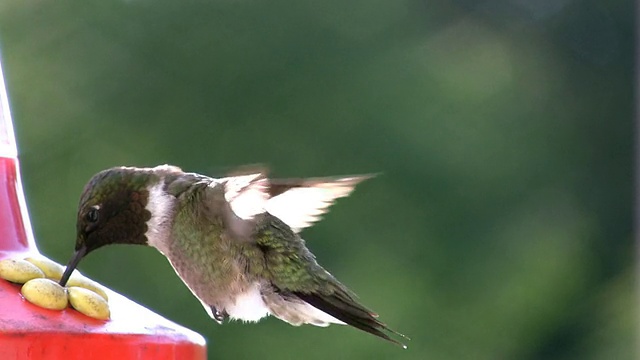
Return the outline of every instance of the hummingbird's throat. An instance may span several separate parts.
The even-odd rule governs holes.
[[[86,246],[82,246],[81,248],[76,251],[71,259],[67,265],[65,271],[60,280],[59,284],[64,287],[68,281],[72,273],[75,269],[80,261],[85,255],[87,250]]]

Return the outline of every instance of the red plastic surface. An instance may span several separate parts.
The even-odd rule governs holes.
[[[24,300],[20,293],[20,285],[0,280],[0,359],[84,359],[157,359],[161,360],[178,359],[206,359],[206,349],[204,339],[199,335],[175,324],[113,292],[108,292],[112,317],[107,321],[97,320],[86,316],[70,308],[61,311],[49,310],[38,307]]]
[[[206,346],[203,337],[160,316],[114,292],[107,290],[112,319],[105,321],[98,320],[85,316],[70,308],[61,311],[47,310],[27,302],[20,293],[21,286],[0,279],[0,360],[36,360],[53,359],[76,360],[104,360],[108,359],[125,360],[202,360],[206,359]],[[6,96],[2,82],[2,74],[0,69],[0,258],[21,258],[38,253],[24,202],[17,163],[15,146]],[[74,244],[69,243],[70,254]]]
[[[14,159],[0,157],[0,252],[7,252],[11,251],[22,252],[30,251],[30,247],[21,211],[22,207],[18,198],[17,190],[18,182],[16,162]]]

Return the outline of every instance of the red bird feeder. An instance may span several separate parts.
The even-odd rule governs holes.
[[[196,333],[169,321],[120,295],[109,290],[109,304],[111,311],[111,319],[106,321],[97,320],[86,316],[70,308],[61,311],[49,310],[31,304],[22,297],[19,285],[0,279],[0,360],[23,359],[62,359],[66,360],[105,359],[201,360],[206,358],[206,347],[204,338]],[[33,237],[22,189],[18,168],[17,153],[3,75],[0,67],[0,258],[23,258],[39,253]]]

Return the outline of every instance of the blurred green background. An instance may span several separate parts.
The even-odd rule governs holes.
[[[219,175],[239,164],[269,163],[275,176],[317,176],[377,172],[382,175],[361,185],[350,198],[340,200],[324,220],[302,234],[320,261],[395,328],[413,338],[405,351],[358,331],[339,326],[295,328],[272,318],[253,325],[214,323],[178,279],[166,260],[151,248],[112,246],[91,255],[79,266],[86,274],[207,338],[210,358],[357,359],[634,359],[636,311],[632,214],[633,84],[633,1],[520,0],[452,1],[377,0],[325,1],[276,0],[146,1],[94,1],[7,1],[0,3],[0,45],[17,136],[26,195],[40,251],[65,264],[73,252],[76,204],[83,185],[94,172],[116,165],[148,166],[169,163],[203,174]]]

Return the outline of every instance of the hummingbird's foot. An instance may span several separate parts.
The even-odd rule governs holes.
[[[214,320],[220,324],[222,324],[228,317],[228,313],[227,315],[226,311],[219,311],[216,307],[212,306],[211,307],[211,308]]]

